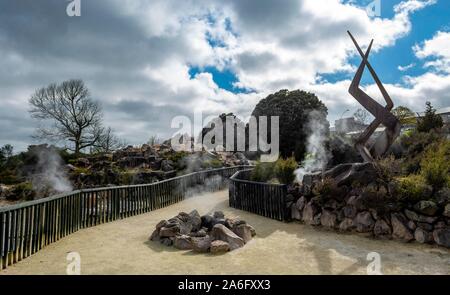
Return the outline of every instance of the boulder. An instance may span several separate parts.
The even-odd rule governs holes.
[[[414,237],[417,242],[422,243],[429,243],[433,241],[433,234],[419,227],[417,227],[414,233]]]
[[[202,216],[201,217],[201,226],[204,227],[205,227],[209,230],[207,231],[211,230],[214,224],[213,224],[215,220],[213,219],[215,218],[209,215],[204,215]]]
[[[421,215],[413,211],[406,209],[405,208],[404,212],[407,218],[417,222],[423,222],[427,223],[432,224],[438,219],[438,217],[434,217]]]
[[[213,217],[217,219],[224,219],[225,217],[223,212],[221,211],[216,211],[213,213]]]
[[[233,232],[242,239],[243,239],[244,243],[246,243],[252,239],[252,230],[250,226],[246,224],[241,224],[233,228]]]
[[[174,170],[174,163],[170,160],[162,160],[161,164],[160,169],[165,172]]]
[[[330,228],[335,228],[337,223],[337,215],[328,210],[323,210],[320,219],[321,225]]]
[[[345,218],[339,225],[339,230],[342,231],[349,231],[355,228],[355,227],[353,223],[353,219],[347,218]]]
[[[414,209],[419,213],[430,216],[434,216],[437,212],[439,208],[438,207],[433,201],[427,201],[424,200],[420,201],[414,205]]]
[[[291,218],[294,220],[301,220],[302,218],[300,210],[297,208],[295,204],[291,206]]]
[[[399,239],[406,241],[410,241],[414,239],[414,237],[407,225],[408,220],[401,214],[399,213],[392,213],[391,216],[391,222],[393,233],[393,237]]]
[[[192,237],[191,239],[192,247],[193,251],[201,253],[204,253],[209,251],[212,240],[210,236],[208,235],[204,237]]]
[[[417,227],[418,227],[426,231],[431,232],[433,229],[433,225],[426,223],[419,222],[417,223]]]
[[[175,237],[179,232],[180,234],[180,227],[177,225],[173,225],[175,226],[166,227],[162,227],[159,232],[160,237],[163,238]]]
[[[357,182],[363,185],[367,185],[375,179],[377,178],[377,171],[372,163],[368,162],[362,163],[347,163],[338,165],[331,169],[325,172],[323,176],[331,178],[335,180],[338,186],[350,185],[356,181]]]
[[[315,222],[314,218],[317,214],[319,211],[319,210],[318,206],[314,205],[313,203],[309,202],[304,208],[302,213],[303,219],[304,222],[311,225],[317,225],[316,220]],[[319,223],[320,225],[320,221],[319,219]]]
[[[444,209],[443,215],[450,218],[450,203],[446,204],[446,205]]]
[[[244,240],[238,236],[232,231],[225,226],[221,224],[217,224],[213,227],[212,231],[212,235],[214,240],[221,240],[226,242],[230,245],[230,249],[233,250],[241,247],[244,246]]]
[[[250,230],[252,237],[256,236],[256,231],[254,227],[250,225],[248,225],[250,228]]]
[[[388,237],[390,237],[392,233],[392,229],[391,228],[385,220],[381,219],[380,219],[375,222],[375,223],[373,231],[375,236],[383,238]]]
[[[305,206],[307,202],[306,198],[303,196],[301,197],[296,201],[295,206],[299,211],[302,211]]]
[[[450,248],[450,228],[445,228],[441,229],[437,229],[433,231],[433,236],[434,240],[438,245]]]
[[[330,199],[328,200],[324,203],[323,208],[328,209],[335,210],[339,208],[340,206],[339,202],[334,199]]]
[[[174,247],[180,250],[188,250],[192,249],[192,246],[191,237],[187,235],[176,235],[173,243]]]
[[[173,240],[169,238],[163,238],[160,241],[163,245],[168,246],[172,246],[173,244]]]
[[[158,231],[163,227],[167,226],[169,223],[167,220],[161,220],[156,226],[156,230],[158,230]]]
[[[227,252],[230,250],[230,246],[227,242],[220,240],[214,240],[216,241],[212,241],[210,247],[210,252],[213,254],[219,254]]]
[[[193,231],[197,231],[201,229],[202,223],[201,217],[198,212],[197,210],[194,210],[189,213],[189,214],[191,221],[192,225],[192,229]]]
[[[155,229],[149,238],[149,240],[154,241],[159,241],[160,239],[160,234],[159,236],[160,231],[159,229]]]
[[[409,220],[407,224],[408,227],[413,233],[417,227],[415,222],[411,220]]]
[[[365,211],[358,213],[354,220],[354,224],[356,225],[356,230],[359,232],[369,232],[373,229],[375,222],[371,215],[369,211]]]
[[[446,223],[443,221],[439,221],[434,225],[434,229],[441,229],[446,227]]]
[[[361,196],[351,196],[347,201],[347,205],[353,206],[358,211],[366,210],[367,209],[364,204],[363,201],[363,197]]]
[[[348,206],[343,207],[342,211],[343,211],[344,216],[348,218],[355,218],[358,212],[356,208],[353,206],[348,205]]]

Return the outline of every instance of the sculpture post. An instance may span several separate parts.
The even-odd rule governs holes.
[[[371,41],[365,53],[362,50],[351,33],[347,31],[354,44],[362,58],[361,62],[349,88],[349,93],[367,110],[376,118],[371,123],[356,140],[355,146],[363,158],[367,162],[372,162],[386,153],[389,148],[398,136],[400,132],[401,126],[399,121],[390,111],[394,105],[390,97],[368,60],[369,55],[373,42]],[[367,67],[386,102],[385,108],[359,88],[360,83],[365,67]],[[374,144],[368,148],[367,144],[369,139],[375,131],[382,123],[385,129],[381,135],[377,137]]]

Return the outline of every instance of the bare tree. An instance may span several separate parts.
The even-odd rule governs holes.
[[[101,123],[102,119],[102,114],[100,105],[91,99],[89,92],[82,80],[69,80],[58,85],[52,84],[44,88],[38,89],[29,100],[31,106],[30,113],[33,118],[52,121],[52,125],[38,128],[37,133],[37,137],[53,141],[58,140],[64,140],[69,141],[73,146],[68,148],[78,154],[85,148],[94,146],[98,141],[102,133]]]
[[[117,150],[126,146],[128,144],[123,140],[122,140],[114,134],[113,130],[109,127],[105,129],[104,129],[98,141],[95,145],[94,149],[94,152],[107,153]]]
[[[151,146],[153,146],[160,143],[160,139],[157,135],[154,135],[150,136],[150,137],[147,143]]]
[[[358,108],[353,115],[356,121],[362,124],[367,124],[367,122],[369,118],[370,115],[369,112],[364,109]]]

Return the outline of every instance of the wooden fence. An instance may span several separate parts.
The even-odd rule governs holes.
[[[230,178],[229,189],[229,203],[230,207],[250,212],[270,218],[286,222],[290,220],[290,213],[287,207],[286,194],[287,196],[287,185],[283,184],[272,184],[250,181],[249,178],[251,170],[246,170],[238,171]]]
[[[44,247],[68,235],[81,229],[147,212],[167,206],[182,200],[187,196],[198,193],[198,186],[202,185],[202,191],[215,191],[225,188],[229,177],[238,171],[249,167],[247,166],[235,166],[192,173],[177,177],[149,184],[100,188],[81,190],[0,208],[0,270],[35,253]]]

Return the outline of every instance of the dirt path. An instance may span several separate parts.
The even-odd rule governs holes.
[[[369,252],[377,251],[381,256],[383,274],[450,274],[450,251],[439,247],[416,244],[406,244],[394,241],[380,241],[352,234],[341,234],[327,231],[297,223],[283,223],[234,209],[228,207],[227,191],[220,192],[201,195],[153,212],[79,231],[49,246],[32,256],[0,272],[2,274],[65,274],[67,264],[66,257],[68,252],[77,251],[81,256],[81,274],[88,274],[365,274],[368,263],[366,257]],[[223,210],[226,216],[239,216],[255,227],[258,236],[240,249],[218,256],[181,251],[153,242],[149,242],[148,238],[158,221],[172,217],[182,210],[188,212],[195,208],[202,214],[217,210]]]

